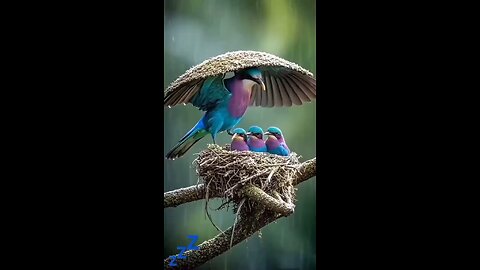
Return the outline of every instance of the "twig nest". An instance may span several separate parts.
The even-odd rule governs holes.
[[[178,78],[165,90],[165,94],[193,81],[203,79],[210,76],[215,76],[229,72],[251,67],[267,66],[280,67],[286,68],[297,72],[315,80],[311,72],[292,62],[266,52],[250,51],[233,51],[210,58],[191,68]]]
[[[261,189],[268,194],[274,197],[279,197],[286,202],[293,203],[295,198],[295,190],[292,180],[297,171],[297,168],[300,163],[297,154],[293,152],[287,157],[266,153],[231,151],[229,144],[222,148],[217,145],[208,145],[208,148],[199,153],[194,163],[200,181],[204,183],[207,189],[207,201],[208,199],[208,194],[220,194],[224,202],[220,208],[233,202],[235,209],[243,198],[240,190],[247,184],[251,184]],[[251,202],[248,204],[250,208],[255,206]]]

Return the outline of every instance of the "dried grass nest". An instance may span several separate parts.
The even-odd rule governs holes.
[[[208,148],[199,153],[193,163],[199,176],[199,180],[206,185],[206,203],[208,203],[209,194],[219,194],[222,199],[222,204],[217,210],[232,204],[235,212],[242,199],[241,188],[247,184],[251,184],[261,189],[268,194],[274,197],[276,191],[285,202],[294,203],[295,199],[295,188],[293,184],[293,178],[297,171],[300,156],[293,152],[287,157],[264,153],[231,151],[228,144],[223,147],[216,145],[208,145]],[[255,210],[259,206],[252,202],[247,200],[245,205],[247,206],[247,211]]]
[[[267,66],[288,68],[315,80],[313,74],[309,71],[294,63],[269,53],[256,51],[232,51],[208,59],[197,65],[192,67],[170,84],[165,91],[166,94],[186,84],[196,80],[200,80],[210,76],[216,76],[225,73],[251,67]]]

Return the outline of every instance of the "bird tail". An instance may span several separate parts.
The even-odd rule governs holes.
[[[182,156],[197,142],[209,133],[204,127],[202,119],[194,126],[188,133],[184,135],[180,141],[173,148],[173,149],[168,152],[166,156],[167,159],[174,159]]]

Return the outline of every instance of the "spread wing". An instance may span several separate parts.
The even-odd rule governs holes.
[[[164,106],[168,106],[171,107],[180,104],[190,103],[201,110],[205,111],[222,101],[230,95],[230,92],[225,87],[223,81],[223,76],[216,76],[214,77],[209,77],[204,79],[200,79],[187,83],[176,89],[167,93],[164,98]]]
[[[313,101],[316,97],[316,80],[312,77],[298,71],[283,67],[260,67],[266,88],[264,92],[257,84],[253,88],[249,106],[276,107],[299,105]]]
[[[191,103],[202,110],[206,110],[215,104],[227,97],[230,93],[223,85],[223,74],[230,72],[252,67],[257,67],[261,69],[266,87],[266,91],[262,91],[258,85],[255,85],[252,92],[250,105],[267,107],[300,105],[310,101],[316,98],[316,81],[312,73],[296,64],[271,54],[262,52],[252,51],[237,51],[226,53],[206,60],[200,64],[191,68],[173,82],[170,85],[165,91],[164,98],[164,107],[171,107],[183,103]]]

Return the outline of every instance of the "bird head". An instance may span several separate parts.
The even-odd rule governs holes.
[[[283,135],[280,129],[276,127],[269,127],[265,133],[264,134],[268,136],[273,136],[277,139],[283,139]]]
[[[248,68],[236,72],[236,75],[238,75],[240,79],[244,80],[244,79],[253,81],[254,82],[260,85],[261,88],[264,92],[266,89],[265,85],[263,81],[262,72],[257,68]]]
[[[254,136],[259,139],[263,140],[263,131],[260,127],[256,126],[251,126],[249,129],[249,133],[248,131],[247,135],[251,135]]]
[[[247,139],[247,135],[246,131],[242,128],[237,128],[233,130],[233,134],[234,133],[232,137],[232,141],[238,138],[243,139],[246,143]]]

